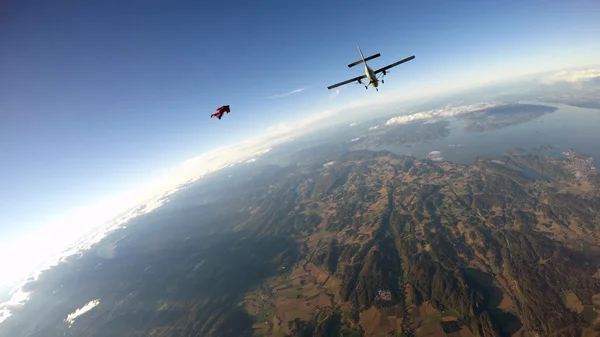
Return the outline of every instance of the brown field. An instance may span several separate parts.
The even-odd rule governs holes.
[[[590,330],[585,331],[583,335],[583,337],[595,337],[600,336],[600,333],[597,332],[592,330],[593,329],[588,329]]]
[[[477,259],[473,259],[467,261],[469,261],[469,266],[474,269],[480,270],[484,272],[488,272],[488,268],[479,261],[478,259],[480,259],[484,260],[481,255],[475,255],[479,258]]]
[[[262,291],[259,291],[248,294],[245,300],[241,303],[250,315],[257,317],[257,321],[253,326],[256,335],[262,335],[269,334],[272,330],[273,323],[276,319],[275,310],[266,293]]]
[[[510,294],[506,293],[505,289],[510,289],[508,285],[501,277],[500,277],[496,279],[496,283],[497,281],[499,286],[503,291],[502,292],[502,299],[499,305],[498,304],[498,308],[503,310],[506,311],[511,311],[515,310],[515,306],[513,301],[510,296]]]
[[[600,306],[600,294],[595,294],[597,295],[593,295],[592,300],[593,305],[598,306]]]
[[[579,313],[583,312],[584,308],[583,304],[582,303],[576,295],[576,294],[571,291],[568,291],[565,296],[565,305],[569,308]]]
[[[457,321],[458,319],[458,317],[450,316],[443,316],[441,319],[442,322],[450,322]]]
[[[314,279],[316,282],[321,283],[325,283],[329,277],[329,274],[318,267],[311,263],[306,264],[306,269]]]
[[[413,300],[412,295],[412,287],[410,284],[406,284],[404,287],[405,297],[405,304],[407,307],[411,305],[412,305]]]
[[[418,336],[447,336],[444,332],[440,323],[441,321],[441,314],[436,310],[432,306],[429,302],[426,302],[422,305],[417,307],[413,307],[411,313],[412,327]]]
[[[308,237],[306,241],[309,248],[312,249],[316,248],[321,241],[327,240],[335,236],[336,235],[325,230],[325,226],[320,226],[319,230],[313,234]]]
[[[314,265],[309,263],[306,267],[298,266],[288,276],[271,279],[268,286],[269,291],[256,291],[248,294],[242,304],[250,315],[257,317],[258,321],[254,326],[256,335],[265,334],[282,335],[289,332],[288,323],[296,318],[304,320],[309,320],[323,308],[332,307],[333,303],[327,293],[336,294],[339,281]]]
[[[390,331],[394,331],[396,334],[400,332],[402,320],[397,312],[400,310],[395,307],[380,310],[372,307],[367,310],[360,313],[360,319],[359,321],[365,332],[365,336],[386,336]]]

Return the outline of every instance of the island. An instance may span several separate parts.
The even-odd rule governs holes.
[[[597,82],[596,87],[558,94],[551,94],[541,95],[536,98],[537,100],[546,102],[563,104],[583,108],[596,109],[600,110],[600,88],[597,87],[600,85],[600,78],[595,80]]]
[[[527,122],[558,110],[558,108],[544,105],[520,104],[503,104],[460,116],[459,118],[466,122],[465,130],[469,132],[483,132],[502,128]]]
[[[401,124],[394,124],[390,126],[382,126],[366,134],[361,138],[354,142],[350,149],[354,150],[359,150],[372,149],[388,145],[400,145],[404,144],[424,142],[447,137],[451,131],[449,127],[450,122],[443,120],[438,121],[417,121]]]

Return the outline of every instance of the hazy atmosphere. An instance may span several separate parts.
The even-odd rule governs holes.
[[[62,2],[58,3],[7,1],[0,12],[0,150],[4,159],[0,174],[0,336],[365,336],[595,336],[600,306],[600,150],[600,3],[595,1],[413,2],[245,2],[241,1],[160,3],[143,1]],[[328,86],[366,74],[360,55],[357,45],[365,56],[382,54],[366,63],[375,70],[413,55],[414,59],[379,74],[377,88],[366,79],[327,90]],[[219,119],[210,116],[223,104],[232,108]]]

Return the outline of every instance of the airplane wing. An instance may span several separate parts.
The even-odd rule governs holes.
[[[374,72],[376,74],[377,74],[384,71],[401,64],[409,61],[415,58],[415,56],[414,55],[407,58],[389,65],[379,69]]]
[[[331,89],[340,86],[360,80],[366,78],[366,75],[362,75],[339,83],[332,85],[326,88]]]

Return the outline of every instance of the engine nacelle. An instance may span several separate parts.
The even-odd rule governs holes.
[[[359,84],[363,84],[362,83],[361,79],[359,79],[357,80]]]
[[[382,71],[384,76],[388,73],[386,72],[388,71],[384,70]]]

